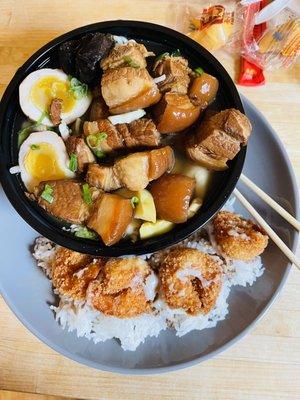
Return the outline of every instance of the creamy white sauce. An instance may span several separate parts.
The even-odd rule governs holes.
[[[154,300],[154,299],[156,295],[156,291],[158,284],[158,277],[153,273],[155,272],[151,272],[151,274],[146,278],[144,286],[144,291],[146,299],[151,301]]]
[[[141,276],[140,275],[136,275],[131,281],[130,286],[130,288],[135,289],[142,284],[143,284],[143,281]]]
[[[79,270],[72,275],[78,278],[82,278],[82,277],[87,269],[89,268],[87,267],[84,268]]]
[[[204,83],[206,84],[202,85],[201,89],[201,93],[204,94],[208,93],[210,89],[210,85],[208,83]]]
[[[250,240],[250,237],[246,235],[247,234],[243,232],[239,232],[238,228],[234,229],[230,229],[228,232],[229,237],[230,236],[239,238],[243,240]]]
[[[195,277],[199,279],[203,287],[208,287],[212,282],[213,284],[213,280],[207,280],[205,279],[200,271],[193,268],[185,268],[185,269],[177,271],[176,275],[178,279],[179,279],[183,282],[187,282],[189,277]]]

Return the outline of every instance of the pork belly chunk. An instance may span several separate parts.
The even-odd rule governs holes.
[[[166,79],[158,83],[158,86],[161,92],[171,92],[183,94],[187,94],[188,88],[190,81],[189,73],[192,72],[188,66],[188,61],[182,57],[167,56],[157,61],[154,65],[153,70],[156,77],[159,76],[166,75]]]
[[[108,246],[115,244],[124,236],[125,232],[133,217],[133,208],[130,200],[115,194],[110,194],[106,193],[99,197],[95,204],[93,211],[87,223],[88,227],[96,231],[100,236],[105,244]]]
[[[145,46],[134,41],[130,41],[123,45],[116,45],[106,58],[101,61],[101,67],[104,71],[108,69],[118,68],[125,66],[132,66],[136,68],[146,68],[147,64],[145,58],[155,54],[151,52],[148,52]]]
[[[83,196],[83,191],[82,187],[83,183],[72,180],[56,180],[52,181],[42,182],[35,188],[34,193],[40,206],[53,216],[71,223],[80,224],[84,223],[90,215],[90,205],[85,202]],[[46,185],[52,189],[51,196],[53,200],[49,202],[42,197]],[[101,192],[98,189],[90,187],[90,191],[93,202]]]
[[[206,118],[198,128],[195,134],[190,137],[187,141],[186,148],[187,155],[194,161],[203,166],[213,170],[223,170],[227,168],[227,162],[235,157],[240,150],[241,146],[246,146],[252,127],[250,122],[247,117],[238,110],[234,109],[228,109]]]
[[[123,187],[125,187],[133,191],[137,191],[146,188],[150,181],[158,178],[166,172],[171,171],[174,165],[174,154],[172,148],[168,146],[162,148],[144,152],[133,153],[116,161],[112,166],[93,164],[89,165],[86,177],[87,182],[91,185],[104,190],[105,191],[111,191]]]
[[[88,164],[92,163],[96,160],[94,155],[88,146],[85,142],[83,138],[74,136],[69,136],[66,141],[65,143],[67,151],[70,157],[73,153],[76,156],[77,160],[77,171],[79,172],[83,172],[86,168]]]
[[[157,129],[154,123],[151,119],[145,118],[141,118],[128,124],[120,124],[116,125],[117,128],[124,141],[124,145],[129,148],[138,147],[157,147],[160,143],[160,134]]]
[[[121,124],[113,125],[108,119],[93,121],[85,121],[83,128],[85,137],[102,132],[106,133],[106,138],[100,141],[97,149],[106,152],[111,152],[126,148],[149,147],[157,147],[160,143],[160,135],[153,121],[147,118],[142,118],[127,124]]]
[[[102,95],[109,108],[110,114],[120,114],[148,107],[158,102],[161,96],[159,91],[153,79],[149,74],[146,68],[123,67],[116,69],[110,69],[104,72],[101,82],[101,87]]]
[[[90,135],[96,135],[100,133],[105,133],[105,138],[101,139],[98,144],[97,149],[98,150],[106,152],[116,151],[124,147],[124,142],[116,127],[107,119],[102,119],[95,121],[85,121],[83,127],[83,132],[86,139]]]

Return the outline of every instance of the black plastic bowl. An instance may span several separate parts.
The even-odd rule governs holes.
[[[102,242],[78,238],[61,227],[69,225],[57,220],[49,215],[34,202],[30,201],[25,194],[22,182],[18,175],[11,175],[9,171],[10,167],[18,164],[17,133],[25,117],[20,108],[18,90],[20,83],[30,73],[40,68],[49,67],[59,68],[58,55],[58,47],[67,40],[78,38],[90,32],[101,32],[124,36],[134,39],[141,43],[145,44],[148,49],[160,54],[167,51],[171,52],[179,49],[184,57],[188,58],[191,68],[200,66],[207,72],[216,77],[219,82],[219,89],[217,98],[214,104],[214,108],[220,110],[228,108],[235,108],[244,111],[239,95],[233,82],[224,68],[209,52],[194,41],[183,35],[171,29],[159,25],[142,22],[130,21],[110,21],[93,24],[76,29],[55,39],[36,52],[16,73],[6,90],[1,101],[0,116],[0,176],[4,191],[11,203],[24,220],[33,228],[43,235],[56,243],[74,250],[97,256],[113,256],[150,253],[174,244],[187,237],[210,220],[215,213],[221,208],[232,192],[238,180],[242,170],[246,153],[245,146],[229,164],[229,168],[223,172],[216,173],[214,181],[201,209],[196,215],[185,223],[177,225],[173,230],[163,235],[145,240],[140,240],[133,244],[129,241],[122,241],[107,248]]]

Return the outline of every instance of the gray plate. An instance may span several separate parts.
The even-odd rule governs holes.
[[[213,328],[202,331],[194,331],[179,339],[171,330],[161,333],[158,338],[150,338],[134,352],[124,352],[114,339],[96,345],[84,338],[78,339],[74,333],[68,333],[59,327],[49,306],[54,300],[50,283],[41,270],[37,269],[28,249],[37,235],[15,212],[1,190],[0,195],[1,206],[0,208],[1,232],[0,251],[1,255],[0,278],[1,293],[9,306],[24,325],[34,334],[53,349],[74,360],[98,369],[130,374],[148,374],[165,372],[193,365],[214,356],[242,337],[267,310],[286,280],[290,267],[287,260],[271,242],[263,256],[266,271],[251,288],[233,287],[229,299],[229,313],[226,319]],[[251,179],[294,215],[299,215],[298,191],[294,175],[283,146],[273,130],[264,118],[248,100],[244,99],[245,108],[254,128],[250,142],[244,172]],[[264,205],[257,197],[241,186],[242,191],[261,214],[273,227],[292,249],[296,249],[297,236],[293,229],[281,218]],[[245,213],[241,208],[237,210]]]

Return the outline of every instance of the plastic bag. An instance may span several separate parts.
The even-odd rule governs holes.
[[[300,18],[296,13],[287,8],[282,11],[269,21],[258,26],[255,25],[255,16],[259,9],[259,4],[266,2],[265,1],[247,5],[239,5],[236,10],[235,19],[235,29],[227,45],[228,48],[243,55],[249,61],[264,69],[269,70],[291,66],[295,61],[300,52]],[[257,27],[260,27],[260,31],[258,31]]]
[[[222,4],[215,2],[211,2],[206,4],[200,1],[197,4],[189,5],[187,1],[186,19],[187,23],[184,32],[193,39],[210,51],[217,50],[225,45],[233,32],[234,18],[234,12],[236,5],[235,1],[228,0],[226,1],[222,1]]]

